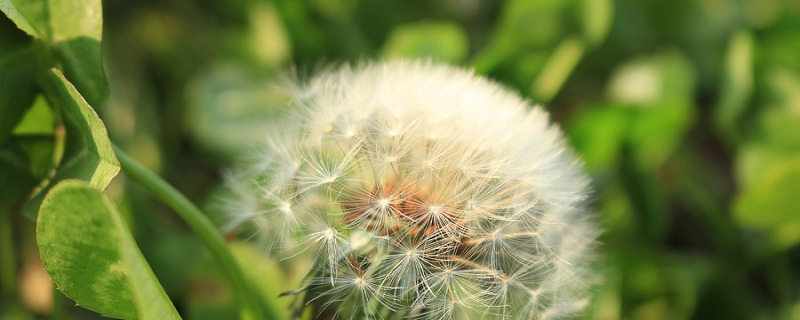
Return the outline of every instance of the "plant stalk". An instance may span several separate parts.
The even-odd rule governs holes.
[[[117,145],[112,146],[120,162],[122,171],[130,178],[144,187],[174,210],[200,238],[221,266],[238,298],[242,311],[243,319],[276,319],[277,312],[271,312],[259,298],[260,294],[246,281],[241,269],[227,246],[222,236],[206,216],[190,201],[183,195],[169,184],[158,176],[138,163],[121,150]]]

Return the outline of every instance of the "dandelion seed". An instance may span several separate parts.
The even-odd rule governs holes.
[[[231,225],[252,221],[262,227],[272,253],[291,269],[305,271],[304,300],[317,317],[351,319],[396,317],[426,319],[540,319],[570,316],[582,311],[588,298],[588,288],[597,277],[588,267],[598,231],[582,205],[587,193],[587,181],[558,128],[551,124],[546,113],[496,84],[460,69],[426,62],[394,61],[333,70],[290,89],[296,110],[286,118],[253,165],[241,168],[228,179],[234,198],[226,201],[232,209]]]

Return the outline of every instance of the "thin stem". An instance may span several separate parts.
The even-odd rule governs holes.
[[[115,145],[114,149],[119,159],[123,172],[130,178],[144,187],[174,210],[202,240],[221,266],[237,295],[245,319],[278,319],[277,313],[269,309],[260,301],[258,292],[247,282],[241,270],[217,229],[197,207],[178,191],[165,181],[152,172],[142,166],[123,152],[120,148]]]

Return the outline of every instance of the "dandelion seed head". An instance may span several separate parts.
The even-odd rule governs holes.
[[[306,277],[306,300],[317,313],[352,319],[380,317],[384,309],[410,318],[441,319],[481,318],[490,319],[539,319],[575,315],[587,303],[589,287],[596,277],[589,267],[598,231],[583,206],[588,184],[575,155],[569,150],[559,129],[551,123],[546,112],[488,80],[458,68],[417,61],[393,61],[338,68],[291,87],[294,110],[283,120],[279,131],[269,136],[260,159],[232,174],[228,184],[236,196],[231,201],[231,225],[252,221],[264,227],[262,234],[281,263],[292,264],[294,260],[312,261]]]

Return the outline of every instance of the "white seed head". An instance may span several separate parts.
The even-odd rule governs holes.
[[[287,264],[303,256],[312,261],[310,270],[306,270],[305,299],[319,317],[354,318],[386,318],[390,314],[411,318],[440,319],[538,319],[573,315],[587,304],[589,284],[596,278],[588,266],[598,231],[583,208],[588,182],[558,128],[549,121],[547,113],[494,83],[465,70],[429,62],[395,61],[340,68],[291,87],[294,109],[271,136],[257,164],[239,169],[228,180],[240,204],[231,222],[253,221],[262,228],[273,254]]]

